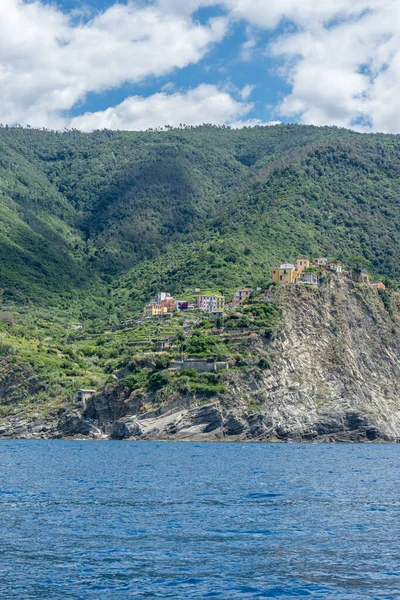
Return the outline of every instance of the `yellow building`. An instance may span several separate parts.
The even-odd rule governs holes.
[[[144,311],[144,316],[147,317],[154,317],[161,316],[168,313],[168,307],[166,306],[161,306],[160,304],[154,303],[150,303],[145,306]]]
[[[273,270],[272,280],[273,282],[288,283],[294,283],[298,279],[299,275],[294,264],[288,263],[284,263],[277,268]]]

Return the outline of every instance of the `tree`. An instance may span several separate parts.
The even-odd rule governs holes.
[[[1,313],[1,321],[6,323],[10,328],[14,326],[15,324],[15,319],[11,312],[7,311]]]
[[[362,256],[351,256],[347,261],[349,267],[359,274],[367,267],[368,263],[368,261]]]

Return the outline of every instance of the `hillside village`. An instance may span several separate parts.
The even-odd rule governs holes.
[[[257,340],[266,340],[274,336],[278,329],[285,288],[292,288],[311,300],[311,296],[306,291],[317,290],[331,276],[338,276],[347,272],[338,261],[320,257],[311,260],[301,255],[293,262],[286,262],[277,266],[271,271],[268,284],[263,288],[246,287],[237,289],[228,300],[223,294],[194,288],[186,295],[176,298],[169,292],[161,291],[145,305],[141,316],[135,320],[110,325],[103,333],[93,331],[88,337],[81,323],[73,322],[72,329],[76,330],[75,339],[81,339],[76,348],[88,356],[89,369],[94,375],[85,379],[89,385],[83,385],[76,389],[75,399],[79,406],[85,406],[101,385],[101,380],[97,383],[95,373],[105,369],[110,381],[118,382],[129,387],[132,391],[144,389],[153,390],[159,398],[168,390],[174,396],[182,386],[194,393],[203,394],[207,397],[220,393],[224,388],[224,371],[234,372],[249,369],[269,369],[272,358],[259,344]],[[380,290],[386,290],[384,283],[370,284],[367,274],[358,273],[357,278],[363,285]],[[88,347],[88,340],[93,340]]]
[[[130,341],[138,352],[151,352],[156,355],[169,355],[168,365],[169,371],[182,372],[193,369],[199,373],[216,373],[242,363],[242,367],[268,363],[268,358],[242,351],[247,342],[253,342],[262,332],[271,334],[279,315],[273,303],[274,289],[278,286],[292,285],[318,287],[327,273],[342,273],[342,267],[337,261],[321,258],[311,260],[306,257],[298,257],[294,263],[284,263],[275,268],[270,275],[270,283],[266,289],[248,287],[236,290],[231,301],[225,302],[225,295],[214,293],[202,294],[200,288],[193,288],[191,297],[194,301],[187,298],[175,298],[168,292],[159,292],[144,307],[142,316],[137,320],[118,324],[112,327],[112,331],[127,329],[138,332],[144,327],[150,328],[148,334]],[[79,389],[76,394],[76,399],[79,404],[84,404],[95,393],[95,389]],[[202,314],[212,319],[209,325],[210,329],[203,332],[196,332],[196,328],[201,325]],[[179,318],[184,319],[181,333],[176,329]],[[208,381],[208,388],[213,390]]]
[[[8,396],[27,403],[28,410],[38,410],[29,402],[34,385],[39,386],[41,381],[34,377],[35,372],[45,377],[47,370],[58,368],[60,380],[65,386],[66,406],[90,419],[98,419],[98,414],[93,407],[115,405],[115,415],[107,414],[112,419],[126,413],[139,416],[163,413],[168,407],[189,405],[200,410],[210,402],[236,403],[238,397],[245,397],[249,411],[259,410],[265,396],[253,396],[263,382],[272,381],[265,388],[273,399],[275,390],[282,387],[281,364],[291,346],[287,341],[287,335],[297,331],[301,339],[319,340],[320,332],[324,332],[327,345],[321,360],[325,362],[323,368],[338,370],[345,361],[345,345],[340,334],[348,307],[356,303],[354,317],[357,321],[364,310],[372,319],[385,321],[385,334],[392,340],[397,334],[396,317],[400,295],[382,282],[372,283],[355,260],[348,267],[323,257],[312,259],[300,255],[295,261],[281,263],[271,270],[267,283],[261,287],[252,286],[236,289],[230,297],[210,288],[186,288],[186,293],[175,296],[165,291],[159,292],[146,304],[140,317],[134,315],[132,320],[102,326],[70,320],[69,327],[63,328],[64,344],[39,320],[41,331],[35,343],[41,363],[37,362],[29,339],[19,341],[14,334],[15,326],[4,327],[10,347],[10,362],[17,352],[25,358],[24,371],[19,372],[17,385],[14,374],[6,384]],[[64,436],[88,431],[89,425],[67,414],[58,429]],[[295,371],[289,366],[291,385],[288,394],[293,394],[303,373],[300,367]],[[317,376],[313,379],[315,402],[319,403],[325,392]],[[11,402],[2,416],[17,414],[18,410]],[[41,398],[49,393],[37,387],[37,395]],[[59,404],[50,408],[57,413]],[[84,428],[77,432],[76,423]]]
[[[75,405],[87,419],[95,419],[115,438],[150,436],[173,438],[182,429],[197,432],[199,428],[214,435],[266,435],[264,430],[256,427],[254,414],[258,411],[278,409],[277,401],[286,403],[294,413],[307,388],[305,415],[311,415],[332,398],[331,381],[338,379],[332,390],[343,384],[341,374],[350,360],[351,366],[347,385],[360,381],[359,366],[353,355],[359,348],[358,335],[374,323],[384,340],[395,340],[398,333],[395,321],[399,295],[388,290],[383,282],[371,283],[368,275],[359,268],[345,268],[338,261],[319,258],[298,257],[294,262],[284,262],[272,270],[269,284],[264,289],[244,288],[236,290],[228,304],[221,294],[203,293],[197,288],[184,299],[175,299],[168,292],[161,292],[147,305],[141,318],[133,323],[131,328],[116,333],[128,346],[125,360],[114,363],[112,379],[103,387],[82,389],[77,392]],[[359,436],[375,440],[376,430],[365,426]],[[277,426],[276,433],[270,434],[280,439],[288,435]],[[318,431],[332,435],[324,420]],[[107,343],[104,337],[100,346],[105,349]],[[287,358],[293,355],[293,343],[295,339],[295,358]],[[298,356],[298,344],[304,348]],[[354,344],[348,354],[347,345]],[[308,380],[307,372],[315,374]],[[311,438],[319,435],[312,431]],[[231,410],[228,416],[220,416]]]
[[[118,323],[110,327],[113,331],[127,327],[131,327],[140,323],[153,320],[168,320],[174,315],[198,315],[205,314],[217,318],[229,314],[232,310],[237,309],[252,297],[257,301],[264,301],[270,299],[272,294],[272,288],[277,285],[301,285],[315,287],[319,287],[328,274],[338,274],[347,272],[339,261],[325,257],[318,257],[313,259],[303,256],[299,256],[294,263],[289,262],[283,263],[273,269],[269,277],[269,284],[266,289],[249,287],[236,290],[233,295],[232,299],[227,302],[225,296],[220,293],[202,293],[200,288],[193,288],[190,298],[175,299],[169,292],[158,292],[144,307],[141,317],[137,320]],[[360,273],[360,279],[370,287],[382,290],[387,289],[383,282],[371,283],[366,273]],[[74,326],[82,327],[81,323]]]
[[[160,292],[144,306],[143,319],[167,316],[173,312],[202,311],[215,316],[219,316],[243,303],[253,294],[266,294],[268,290],[263,290],[259,288],[246,288],[236,290],[232,300],[226,304],[224,296],[219,294],[204,295],[198,294],[194,304],[186,299],[174,299],[169,292]],[[319,286],[323,272],[341,273],[343,269],[341,264],[337,261],[322,257],[311,260],[306,257],[298,257],[295,263],[283,263],[273,270],[270,279],[271,284],[301,284]],[[197,287],[194,291],[200,291]]]

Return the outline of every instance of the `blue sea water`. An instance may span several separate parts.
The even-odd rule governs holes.
[[[51,441],[0,441],[0,446],[0,599],[96,599],[165,598],[182,599],[213,598],[226,600],[255,598],[400,599],[400,445],[315,444],[253,444]]]

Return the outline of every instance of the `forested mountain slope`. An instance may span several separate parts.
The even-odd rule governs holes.
[[[209,126],[165,131],[131,132],[102,131],[86,134],[75,131],[61,133],[18,128],[0,128],[0,284],[11,298],[41,300],[54,294],[68,295],[95,285],[92,297],[102,293],[103,285],[113,286],[122,299],[127,285],[133,285],[141,303],[151,287],[172,285],[175,292],[183,291],[189,285],[209,286],[215,284],[222,289],[264,280],[273,264],[300,253],[333,255],[343,260],[357,254],[366,258],[372,271],[395,278],[400,278],[400,207],[400,139],[396,136],[359,134],[341,129],[282,125],[271,127],[234,130]],[[136,303],[125,306],[135,311]]]

